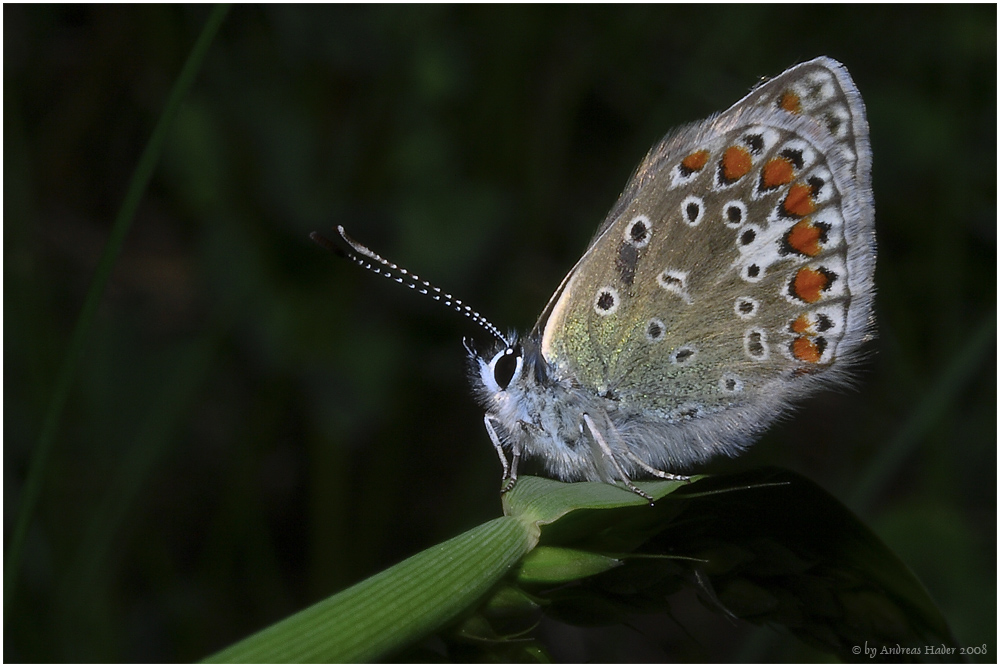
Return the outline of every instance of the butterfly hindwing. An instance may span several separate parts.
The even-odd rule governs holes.
[[[830,367],[848,333],[868,314],[872,261],[860,262],[847,249],[859,239],[872,239],[869,190],[858,187],[857,178],[867,179],[870,160],[864,118],[851,105],[861,103],[851,82],[825,58],[799,66],[760,86],[728,111],[670,134],[643,159],[605,224],[557,295],[544,323],[542,351],[548,360],[585,386],[621,400],[623,407],[674,423],[752,401],[760,392],[789,391],[799,377],[811,381]],[[855,333],[846,340],[854,346],[863,336]],[[833,131],[847,127],[850,135]]]

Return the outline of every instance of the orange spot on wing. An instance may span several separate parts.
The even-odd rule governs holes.
[[[706,150],[700,150],[692,153],[685,157],[681,162],[682,167],[690,172],[693,172],[701,170],[707,162],[709,157],[709,152]]]
[[[796,223],[788,233],[786,239],[788,246],[800,253],[807,256],[814,257],[821,251],[820,243],[823,232],[823,230],[816,226],[807,218]]]
[[[793,294],[802,300],[808,303],[814,303],[820,299],[823,291],[830,287],[831,277],[823,272],[806,267],[799,270],[793,280],[792,289]]]
[[[808,185],[797,183],[790,188],[789,192],[784,201],[783,206],[786,212],[792,215],[801,217],[813,213],[816,209],[816,205],[813,199],[812,188]]]
[[[794,177],[794,169],[791,161],[783,157],[777,157],[767,162],[764,166],[761,173],[761,178],[762,186],[766,189],[784,185],[792,181]]]
[[[794,333],[803,334],[809,332],[811,328],[811,322],[806,314],[801,314],[792,323],[790,328]]]
[[[779,107],[788,112],[798,114],[801,110],[801,101],[798,95],[790,91],[785,91],[780,98],[778,103]]]
[[[731,146],[726,151],[723,156],[721,163],[723,177],[728,181],[735,181],[747,174],[750,170],[752,166],[752,162],[750,154],[745,148],[738,146]]]
[[[810,363],[816,363],[820,361],[822,354],[817,344],[812,340],[804,336],[799,336],[792,343],[792,355],[798,360]]]

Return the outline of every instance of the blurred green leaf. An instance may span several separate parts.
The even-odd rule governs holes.
[[[858,645],[921,647],[933,644],[956,645],[947,624],[927,592],[907,567],[864,525],[838,501],[810,481],[787,470],[763,469],[739,475],[704,478],[659,501],[657,505],[677,504],[677,508],[651,537],[616,569],[549,591],[533,590],[533,594],[552,603],[547,610],[568,622],[591,624],[595,618],[670,610],[668,596],[681,586],[695,589],[707,606],[729,616],[785,629],[813,646],[847,660],[857,659],[851,650]],[[539,544],[546,544],[545,528]]]

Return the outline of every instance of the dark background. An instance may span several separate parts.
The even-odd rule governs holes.
[[[4,661],[193,661],[404,558],[499,514],[499,466],[467,386],[462,336],[488,338],[467,321],[330,255],[308,241],[308,232],[344,224],[358,239],[463,298],[502,327],[529,328],[612,204],[639,158],[670,128],[728,107],[761,78],[821,54],[846,64],[867,103],[872,136],[879,253],[877,310],[880,336],[854,388],[815,396],[742,458],[714,470],[778,464],[806,473],[859,513],[924,582],[963,645],[986,645],[996,661],[996,6],[806,6],[726,7],[253,6],[232,8],[179,115],[113,275],[60,427],[14,598],[5,609]],[[211,8],[204,6],[4,6],[4,528],[7,541],[58,367],[128,180],[177,75]],[[719,619],[682,595],[671,618],[639,619],[632,628],[581,630],[549,623],[541,631],[560,660],[806,660],[818,657],[789,636]]]

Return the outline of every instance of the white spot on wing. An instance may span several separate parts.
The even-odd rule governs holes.
[[[681,202],[680,209],[682,219],[688,226],[695,227],[700,223],[704,216],[704,211],[705,207],[704,202],[701,198],[693,195],[690,195]]]
[[[594,311],[601,316],[607,316],[616,312],[620,305],[620,299],[618,291],[614,288],[610,286],[605,286],[598,289],[594,299]]]
[[[644,215],[639,215],[632,219],[625,229],[623,236],[625,242],[637,248],[645,247],[650,242],[652,227],[649,218]]]

